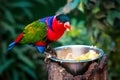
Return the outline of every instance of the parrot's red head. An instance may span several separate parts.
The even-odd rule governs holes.
[[[71,28],[69,19],[66,15],[62,14],[55,16],[53,20],[52,25],[53,31],[56,31],[54,32],[62,30],[63,31],[68,30],[69,32]]]

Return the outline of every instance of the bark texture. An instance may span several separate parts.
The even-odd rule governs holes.
[[[107,73],[108,75],[107,66],[107,57],[108,56],[104,55],[98,64],[98,62],[92,62],[89,67],[88,70],[81,75],[74,76],[66,71],[66,69],[61,66],[58,62],[51,61],[49,58],[47,52],[46,54],[46,60],[45,58],[46,66],[47,76],[47,80],[107,80],[108,78],[106,77],[108,77]]]

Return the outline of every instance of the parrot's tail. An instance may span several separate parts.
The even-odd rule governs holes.
[[[21,40],[24,34],[23,32],[13,41],[15,42],[10,43],[7,50],[8,50],[8,51],[12,49],[16,44],[17,43]]]
[[[10,51],[16,44],[16,42],[11,42],[13,43],[10,43],[7,50]]]

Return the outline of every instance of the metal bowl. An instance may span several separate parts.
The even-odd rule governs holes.
[[[49,58],[52,60],[56,62],[60,63],[60,65],[64,67],[67,71],[73,75],[83,74],[88,68],[90,64],[94,61],[98,61],[98,59],[102,57],[104,53],[103,50],[100,49],[93,46],[81,45],[66,45],[68,46],[63,46],[55,48],[53,49],[55,50],[57,54],[57,58],[53,57]],[[67,52],[68,53],[71,53],[75,56],[79,56],[88,52],[90,50],[94,50],[97,54],[98,52],[98,57],[93,59],[83,60],[68,60],[60,59],[66,57]]]

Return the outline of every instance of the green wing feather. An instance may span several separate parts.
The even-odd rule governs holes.
[[[37,42],[39,41],[42,41],[46,36],[47,32],[47,28],[46,24],[42,22],[35,21],[25,27],[23,31],[24,33],[24,35],[20,42],[20,43],[24,44],[29,43],[27,44]]]

